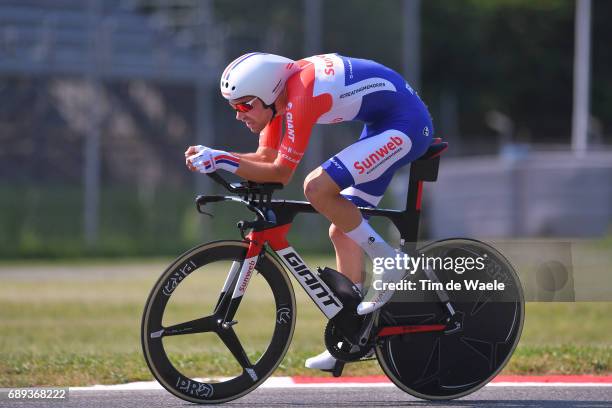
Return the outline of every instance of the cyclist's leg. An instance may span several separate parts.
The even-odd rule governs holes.
[[[340,194],[341,190],[353,184],[352,178],[343,173],[334,177],[330,177],[330,170],[324,168],[333,164],[334,156],[318,167],[307,176],[304,183],[304,192],[306,196],[317,211],[331,221],[330,237],[333,241],[335,236],[343,236],[336,231],[342,232],[354,229],[360,223],[361,215],[355,204],[351,203],[350,199],[345,198]],[[357,143],[369,136],[368,126],[364,125]],[[337,166],[343,166],[339,162]]]
[[[400,129],[389,129],[361,140],[340,152],[322,166],[339,187],[353,187],[352,190],[342,192],[354,201],[364,201],[376,205],[384,193],[395,171],[421,156],[425,152],[431,141],[431,135],[424,133],[412,138],[408,136],[408,129],[404,128]],[[372,258],[382,258],[395,257],[396,253],[371,227],[366,220],[362,220],[356,228],[345,232],[347,236],[357,243]],[[357,309],[360,314],[370,313],[380,307],[390,299],[392,292],[383,289],[379,290],[371,290],[367,298]],[[396,282],[402,278],[404,272],[399,269],[390,269],[384,271],[380,279],[383,283]],[[353,165],[348,166],[344,163]]]
[[[351,239],[334,224],[332,223],[329,229],[329,235],[335,249],[337,270],[345,275],[354,282],[358,289],[363,293],[364,259],[364,253],[360,246]],[[331,355],[328,350],[324,350],[323,352],[306,360],[304,365],[308,368],[328,371],[333,371],[337,363],[337,359]],[[356,205],[362,205],[360,202]]]
[[[341,160],[349,163],[358,164],[350,158],[362,156],[366,146],[355,146],[371,137],[379,137],[369,141],[367,147],[371,149],[372,142],[381,144],[385,137],[392,137],[389,133],[369,135],[365,126],[360,140],[323,164],[322,168],[328,176],[341,190],[340,195],[355,206],[366,207],[376,207],[389,184],[395,171],[423,154],[431,142],[431,138],[420,141],[419,146],[415,149],[411,140],[402,132],[402,139],[389,139],[394,145],[392,150],[396,150],[404,144],[409,146],[400,158],[387,164],[382,172],[374,173],[374,177],[360,177],[359,166],[354,166],[357,173],[354,177]],[[362,283],[363,250],[355,236],[355,230],[360,229],[366,231],[366,238],[374,237],[374,241],[388,246],[387,254],[392,257],[395,253],[369,225],[366,220],[362,220],[360,225],[346,233],[333,223],[330,227],[330,237],[335,247],[338,270],[346,275],[356,283]],[[325,370],[333,370],[336,360],[327,350],[322,353],[306,360],[306,367]],[[378,304],[370,301],[376,296],[376,292],[362,308],[363,314],[371,312],[386,302],[381,295]],[[331,188],[332,194],[337,193]],[[374,165],[370,162],[370,169]],[[385,145],[389,150],[391,146]]]
[[[360,246],[345,234],[336,224],[332,223],[329,229],[329,236],[334,246],[336,257],[336,266],[337,270],[345,275],[355,283],[359,290],[363,292],[364,262],[364,253]],[[305,364],[305,368],[317,369],[327,371],[333,371],[338,360],[330,354],[328,350],[324,350],[323,352],[313,357],[306,359]],[[358,206],[375,206],[366,202],[360,202],[356,196],[351,195],[352,186],[341,192],[344,198],[352,202]],[[367,136],[367,126],[365,126],[359,140]]]
[[[320,166],[308,174],[304,182],[304,193],[307,198],[315,209],[344,232],[352,230],[360,224],[361,220],[361,213],[355,205],[340,195],[340,192],[343,188]]]
[[[356,284],[361,291],[363,278],[362,279],[363,249],[351,239],[330,219],[332,222],[329,233],[336,252],[337,270],[344,274]],[[361,217],[358,209],[348,200],[340,195],[340,190],[324,171],[319,167],[308,176],[305,182],[305,194],[318,211],[328,218],[327,207],[323,210],[321,201],[328,203],[332,200],[340,201],[346,211],[347,207],[355,212],[355,220],[348,220],[354,224],[358,224]],[[305,367],[313,369],[318,369],[326,371],[332,371],[335,367],[337,360],[330,354],[328,350],[324,350],[323,352],[313,357],[309,358],[305,361]],[[321,184],[321,178],[325,179]],[[316,183],[316,187],[312,186]],[[317,192],[313,192],[316,188]]]
[[[360,246],[347,236],[342,230],[332,223],[329,229],[329,236],[335,249],[336,259],[336,269],[340,272],[347,276],[350,280],[356,284],[360,291],[363,291],[363,276],[364,256],[363,251]]]
[[[336,254],[336,258],[337,270],[344,274],[355,283],[363,294],[364,267],[364,253],[360,246],[350,238],[336,225],[332,223],[329,229],[329,235],[334,247]],[[375,208],[380,200],[369,196],[357,190],[353,187],[347,187],[339,193],[358,207],[370,207]],[[359,140],[369,137],[369,133],[367,123],[362,130]]]
[[[331,224],[329,230],[330,238],[334,246],[336,257],[337,270],[344,274],[355,283],[363,294],[368,289],[363,286],[365,276],[364,259],[364,251],[358,244],[339,228],[335,224]],[[350,186],[339,193],[358,207],[366,207],[375,208],[382,197],[374,197],[361,189],[357,186]],[[370,217],[364,216],[364,220]]]

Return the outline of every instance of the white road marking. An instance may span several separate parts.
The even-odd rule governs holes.
[[[392,382],[374,382],[370,383],[358,382],[345,382],[297,383],[290,377],[269,377],[259,388],[360,388],[383,387],[396,387]],[[156,381],[151,381],[147,382],[135,382],[123,384],[109,385],[98,385],[83,387],[70,387],[70,392],[75,391],[115,391],[138,390],[156,390],[164,388]],[[486,387],[612,387],[612,383],[582,383],[577,382],[573,383],[565,382],[493,382],[486,385]],[[217,382],[225,378],[216,378],[214,379],[195,379],[201,382]]]

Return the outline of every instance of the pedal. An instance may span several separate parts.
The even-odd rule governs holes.
[[[339,377],[342,375],[343,369],[345,365],[345,362],[339,360],[337,361],[336,361],[335,365],[332,371],[333,378],[334,377]]]

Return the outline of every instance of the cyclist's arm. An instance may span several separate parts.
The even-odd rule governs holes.
[[[295,170],[281,163],[279,159],[277,159],[271,163],[255,161],[252,161],[248,159],[241,159],[239,167],[235,174],[248,180],[256,182],[267,183],[281,183],[285,185],[289,183]]]
[[[256,152],[252,153],[238,153],[232,152],[232,154],[238,157],[242,160],[247,160],[257,162],[272,163],[277,158],[278,150],[270,147],[264,146],[259,146]]]

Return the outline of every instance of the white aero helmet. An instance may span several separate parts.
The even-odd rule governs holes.
[[[247,96],[254,96],[258,97],[268,106],[272,105],[284,87],[286,81],[291,75],[299,70],[297,64],[293,60],[277,55],[257,52],[243,55],[234,60],[227,66],[223,72],[220,83],[220,88],[222,96],[228,100],[232,100]]]

